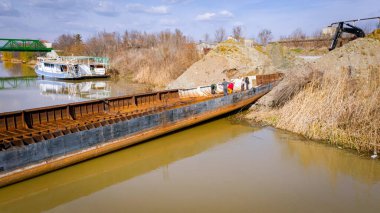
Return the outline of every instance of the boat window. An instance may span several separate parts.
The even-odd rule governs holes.
[[[49,68],[53,68],[54,65],[53,64],[45,63],[44,62],[45,67]]]
[[[79,71],[78,66],[79,65],[74,65],[74,70],[77,75]]]

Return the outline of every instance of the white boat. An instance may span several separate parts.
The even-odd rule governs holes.
[[[101,80],[83,81],[62,81],[48,80],[37,80],[38,86],[39,84],[40,94],[56,98],[62,95],[67,97],[71,100],[76,100],[78,101],[82,99],[102,99],[107,98],[111,96],[111,86],[108,81]]]
[[[78,79],[97,78],[101,78],[110,77],[107,75],[107,71],[109,64],[109,59],[100,57],[78,56],[60,56],[56,57],[37,57],[37,63],[35,67],[35,72],[40,76],[49,78],[62,79]]]

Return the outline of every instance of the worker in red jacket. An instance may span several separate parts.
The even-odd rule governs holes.
[[[228,85],[228,94],[232,94],[233,93],[234,83],[232,82],[231,81]]]

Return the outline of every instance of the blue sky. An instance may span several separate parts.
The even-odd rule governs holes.
[[[157,32],[161,30],[178,28],[186,34],[197,40],[201,39],[206,32],[213,38],[215,29],[224,27],[229,35],[233,26],[242,25],[244,37],[256,37],[259,31],[265,28],[270,29],[277,38],[282,35],[288,35],[298,27],[311,34],[335,21],[380,16],[380,0],[293,0],[285,1],[263,0],[218,1],[196,0],[147,0],[141,1],[101,0],[0,0],[0,37],[7,38],[25,38],[44,39],[52,41],[64,33],[80,33],[85,39],[99,31],[118,32],[123,33],[126,29],[153,32]]]

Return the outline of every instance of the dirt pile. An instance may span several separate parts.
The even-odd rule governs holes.
[[[223,78],[229,79],[249,75],[275,72],[275,70],[271,64],[271,60],[263,53],[252,47],[247,47],[240,43],[233,40],[228,40],[219,44],[205,56],[202,59],[195,63],[189,68],[179,77],[174,81],[169,84],[168,88],[191,88],[203,85],[207,85],[218,82],[221,82]]]
[[[353,41],[327,54],[314,63],[310,63],[295,68],[286,74],[285,79],[271,92],[254,107],[247,117],[254,120],[263,121],[283,129],[302,134],[313,139],[319,139],[361,150],[374,150],[380,143],[380,41],[368,38]]]
[[[367,35],[368,38],[372,38],[375,39],[380,40],[380,29],[375,29],[377,30],[374,30],[371,34]]]
[[[273,65],[277,68],[282,70],[284,72],[295,67],[299,66],[303,66],[304,62],[310,61],[314,61],[314,59],[328,53],[327,47],[311,49],[291,48],[285,46],[279,43],[271,43],[266,46],[265,51],[272,61]]]

